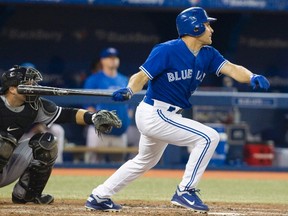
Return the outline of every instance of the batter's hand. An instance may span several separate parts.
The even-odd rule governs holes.
[[[132,97],[133,93],[134,92],[130,89],[132,88],[127,87],[125,88],[123,88],[118,90],[114,92],[113,91],[112,99],[115,101],[123,101],[128,100]]]
[[[253,74],[253,75],[250,80],[250,85],[254,88],[252,89],[256,89],[259,85],[260,88],[267,90],[270,86],[270,85],[269,81],[266,79],[267,78],[261,75]]]

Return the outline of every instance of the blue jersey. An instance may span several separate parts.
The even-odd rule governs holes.
[[[162,101],[185,109],[191,107],[189,100],[192,94],[197,88],[203,80],[206,74],[214,74],[218,75],[222,67],[227,61],[216,49],[210,46],[206,46],[202,47],[197,56],[194,56],[192,52],[188,48],[182,39],[175,39],[159,44],[155,46],[145,62],[140,68],[149,78],[148,87],[146,94],[146,97]]]
[[[84,84],[84,88],[87,89],[111,89],[115,90],[121,88],[126,87],[128,82],[128,78],[125,76],[119,73],[114,77],[110,77],[106,75],[103,71],[100,71],[94,74],[93,74],[87,78]],[[128,104],[86,104],[85,108],[92,106],[97,110],[103,110],[101,109],[112,110],[116,110],[116,112],[119,117],[122,121],[122,127],[120,128],[113,128],[112,132],[109,134],[114,135],[120,135],[126,132],[127,129],[130,123],[130,119],[128,113]]]

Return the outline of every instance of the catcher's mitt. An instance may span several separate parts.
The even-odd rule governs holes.
[[[92,115],[92,121],[95,127],[96,132],[100,135],[104,133],[106,134],[110,133],[113,127],[119,128],[122,126],[122,122],[117,116],[115,111],[101,110]]]

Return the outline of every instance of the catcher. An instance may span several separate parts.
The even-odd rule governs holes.
[[[17,90],[17,86],[21,84],[28,85],[36,85],[42,80],[42,76],[40,72],[34,68],[15,66],[9,70],[3,73],[1,78],[0,121],[0,188],[5,186],[20,178],[14,187],[12,194],[12,203],[24,204],[30,202],[38,204],[49,204],[54,201],[54,197],[48,194],[41,194],[47,183],[57,156],[57,151],[56,138],[50,133],[37,133],[30,138],[22,141],[20,139],[23,134],[35,123],[41,123],[49,127],[54,123],[74,123],[82,125],[94,124],[97,133],[109,133],[113,127],[121,128],[122,122],[113,111],[101,110],[96,113],[92,113],[86,110],[74,108],[58,106],[51,101],[37,96],[18,94]]]

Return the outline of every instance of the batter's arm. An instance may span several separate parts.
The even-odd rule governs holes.
[[[131,89],[134,92],[132,93],[136,93],[142,90],[145,84],[147,83],[149,79],[147,75],[141,70],[139,72],[134,74],[135,75],[132,75],[130,79],[127,87]]]
[[[253,75],[253,73],[251,71],[244,67],[239,65],[234,64],[228,61],[226,64],[224,64],[220,71],[220,73],[221,73],[232,78],[237,81],[241,83],[250,83],[251,78]]]

